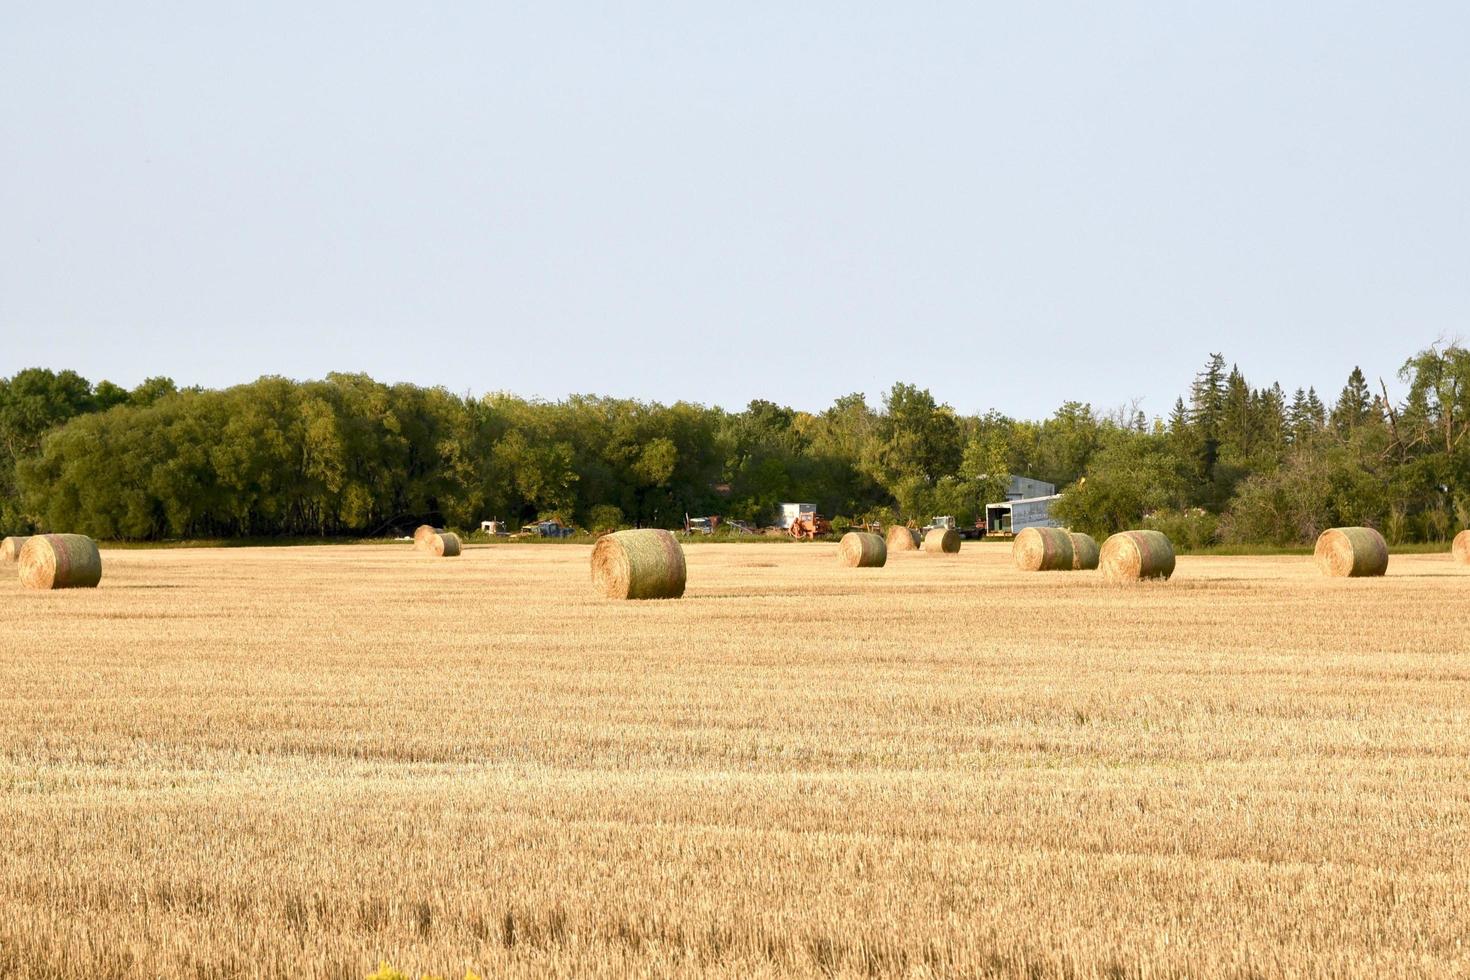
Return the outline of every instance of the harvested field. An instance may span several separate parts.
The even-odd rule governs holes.
[[[1014,570],[1008,545],[973,543],[945,562],[897,553],[880,573],[858,576],[836,562],[836,544],[691,545],[682,602],[610,603],[588,589],[589,547],[468,544],[457,562],[409,561],[409,546],[103,552],[107,573],[98,589],[41,593],[0,581],[0,968],[5,978],[363,976],[385,959],[416,976],[669,975],[758,976],[1463,976],[1470,972],[1470,778],[1469,574],[1448,555],[1395,556],[1384,579],[1325,579],[1310,558],[1180,558],[1173,580],[1113,589],[1092,571],[1043,577]]]

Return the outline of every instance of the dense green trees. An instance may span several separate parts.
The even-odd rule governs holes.
[[[1312,389],[1255,388],[1220,354],[1213,354],[1166,418],[1146,419],[1135,407],[1099,415],[1088,405],[1069,401],[1044,421],[1017,420],[996,412],[965,418],[914,384],[894,384],[875,410],[861,394],[847,395],[816,415],[760,400],[737,412],[684,403],[664,405],[589,396],[544,403],[501,394],[475,399],[343,373],[307,383],[272,377],[225,390],[178,389],[169,378],[150,378],[131,392],[66,371],[26,370],[0,382],[0,532],[62,527],[108,538],[372,534],[430,519],[468,527],[489,516],[515,522],[550,514],[598,530],[622,524],[677,526],[686,512],[765,521],[781,500],[811,500],[829,515],[923,518],[942,512],[973,521],[1016,472],[1066,487],[1057,513],[1077,528],[1100,534],[1149,522],[1185,541],[1304,542],[1334,523],[1373,523],[1395,540],[1442,540],[1470,519],[1470,352],[1440,343],[1411,358],[1399,374],[1408,391],[1402,404],[1387,405],[1355,367],[1338,396],[1326,402]]]

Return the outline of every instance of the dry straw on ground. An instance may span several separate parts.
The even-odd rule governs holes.
[[[19,580],[26,588],[45,590],[94,587],[99,584],[102,574],[101,556],[95,543],[90,537],[74,534],[45,534],[30,537],[22,549],[19,558]]]
[[[596,543],[591,554],[591,574],[594,587],[600,594],[612,599],[670,599],[682,597],[686,589],[687,567],[683,549],[673,534],[665,530],[642,529],[621,531],[603,536]]]
[[[1100,550],[1098,542],[1090,535],[1079,532],[1074,532],[1070,534],[1073,552],[1072,570],[1094,570],[1098,568],[1100,557]]]
[[[1168,579],[1175,571],[1176,561],[1173,545],[1162,532],[1151,530],[1118,532],[1107,539],[1100,550],[1099,567],[1105,580],[1112,582],[1128,582],[1146,579]]]
[[[957,529],[950,528],[933,528],[924,535],[922,550],[927,553],[934,554],[953,554],[959,552],[961,545],[961,536]]]
[[[1017,569],[1028,572],[1045,571],[1069,571],[1073,569],[1074,551],[1071,535],[1065,529],[1050,527],[1028,527],[1019,532],[1012,543],[1012,560]]]
[[[107,588],[81,594],[30,592],[0,583],[0,977],[7,980],[364,978],[385,958],[412,976],[489,977],[932,978],[1295,978],[1461,980],[1470,975],[1466,881],[1470,828],[1466,572],[1444,555],[1396,555],[1371,604],[1299,557],[1182,557],[1170,588],[1102,589],[1097,576],[1018,573],[1005,543],[978,541],[947,561],[895,561],[880,576],[838,567],[833,544],[692,544],[686,597],[674,603],[607,602],[587,587],[588,545],[506,544],[466,551],[451,576],[433,562],[403,562],[401,545],[107,551]]]
[[[888,531],[886,537],[886,547],[892,551],[913,551],[919,548],[921,541],[920,533],[912,528],[901,525],[893,525]]]
[[[428,541],[427,550],[432,554],[438,557],[456,557],[460,555],[462,550],[462,542],[456,533],[446,531],[434,534]]]
[[[0,562],[11,563],[17,562],[21,551],[28,538],[21,536],[9,536],[0,541]]]
[[[867,532],[849,532],[841,538],[838,549],[839,562],[848,567],[882,567],[886,564],[887,548],[883,538],[879,535]]]
[[[1455,536],[1452,546],[1452,555],[1457,563],[1470,565],[1470,530],[1462,530]]]
[[[1390,561],[1387,543],[1377,530],[1365,527],[1331,528],[1320,535],[1315,546],[1314,557],[1317,565],[1324,575],[1335,577],[1372,577],[1385,575]]]

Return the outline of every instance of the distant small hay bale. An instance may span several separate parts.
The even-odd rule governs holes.
[[[951,528],[933,528],[925,534],[922,545],[922,550],[927,553],[934,554],[950,554],[957,553],[961,546],[961,538],[958,530]]]
[[[1013,541],[1012,554],[1014,564],[1019,570],[1031,572],[1044,571],[1071,571],[1074,566],[1074,550],[1071,535],[1065,529],[1053,527],[1028,527],[1019,532]]]
[[[913,551],[919,548],[921,541],[920,533],[912,528],[900,525],[894,525],[888,530],[886,538],[886,547],[893,551]]]
[[[683,549],[671,532],[655,529],[615,531],[598,539],[591,555],[591,572],[594,588],[603,596],[614,599],[678,599],[684,594],[687,578],[687,567]]]
[[[1324,575],[1335,577],[1371,577],[1385,575],[1389,561],[1389,554],[1386,542],[1378,531],[1364,526],[1328,529],[1319,536],[1314,551],[1314,559]]]
[[[1105,579],[1110,582],[1128,582],[1146,579],[1168,579],[1175,569],[1176,559],[1172,544],[1162,532],[1150,530],[1120,532],[1109,537],[1100,549],[1099,566]]]
[[[18,561],[21,551],[29,538],[24,536],[10,536],[4,538],[0,545],[0,561],[7,563],[14,563]]]
[[[416,528],[413,537],[415,549],[428,551],[433,550],[435,536],[441,533],[442,529],[436,528],[431,525],[425,524]]]
[[[22,549],[19,558],[19,581],[27,588],[46,590],[97,587],[102,575],[102,563],[96,543],[88,536],[75,534],[46,534],[29,537]]]
[[[887,548],[883,538],[876,534],[865,532],[849,532],[840,539],[838,554],[840,563],[848,567],[882,567],[886,564]]]
[[[1470,565],[1470,530],[1463,530],[1455,536],[1452,546],[1452,553],[1454,560],[1460,564]]]
[[[1077,532],[1070,533],[1073,550],[1073,570],[1095,570],[1099,567],[1100,549],[1096,540],[1088,534]]]
[[[457,534],[450,532],[437,533],[429,540],[426,550],[437,557],[455,557],[460,555],[462,550],[462,543]]]

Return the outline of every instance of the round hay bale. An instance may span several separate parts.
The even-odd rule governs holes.
[[[1068,571],[1073,569],[1074,559],[1074,550],[1071,536],[1065,529],[1052,527],[1028,527],[1019,532],[1013,540],[1012,551],[1013,562],[1019,570],[1031,572],[1042,571]]]
[[[14,563],[18,561],[22,549],[28,538],[23,536],[10,536],[4,538],[0,545],[0,561],[7,563]]]
[[[1100,550],[1097,541],[1089,535],[1077,531],[1070,534],[1073,550],[1072,570],[1095,570],[1099,567]]]
[[[597,540],[591,556],[591,571],[594,588],[602,595],[615,599],[674,599],[683,596],[686,587],[687,567],[683,550],[673,534],[665,530],[641,529],[620,531],[605,535]]]
[[[1162,532],[1150,530],[1120,532],[1109,537],[1100,548],[1099,567],[1108,582],[1126,582],[1147,579],[1168,579],[1175,569],[1176,561],[1172,544]]]
[[[919,548],[921,539],[918,531],[912,528],[900,525],[894,525],[888,530],[886,538],[886,545],[889,550],[898,551],[913,551]]]
[[[1314,551],[1315,561],[1324,575],[1335,577],[1368,577],[1385,575],[1388,566],[1389,556],[1387,544],[1379,532],[1366,526],[1328,529],[1319,536]]]
[[[455,557],[460,555],[462,550],[462,544],[457,534],[450,532],[435,533],[429,541],[426,550],[437,557]]]
[[[838,553],[840,563],[848,567],[882,567],[886,564],[887,548],[883,538],[876,534],[868,532],[849,532],[842,537],[839,544]]]
[[[951,554],[956,553],[960,550],[961,538],[958,530],[951,528],[933,528],[925,534],[922,545],[922,550],[927,553],[934,554]]]
[[[45,534],[30,537],[22,548],[19,559],[19,578],[22,585],[28,588],[44,590],[97,587],[102,575],[101,557],[96,544],[89,536],[73,534]]]
[[[415,549],[428,551],[433,550],[434,543],[432,539],[442,531],[426,523],[416,528],[413,537]]]
[[[1457,534],[1453,541],[1452,548],[1453,559],[1460,564],[1470,565],[1470,530],[1463,530]]]

